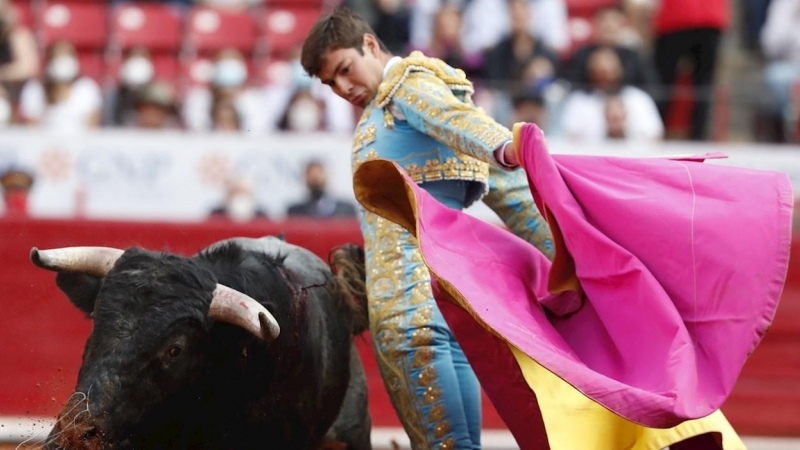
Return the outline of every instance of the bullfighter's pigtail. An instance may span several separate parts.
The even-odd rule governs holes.
[[[333,248],[328,255],[328,262],[339,290],[354,313],[353,330],[353,335],[360,334],[368,329],[368,315],[365,258],[363,248],[355,244],[345,244]]]

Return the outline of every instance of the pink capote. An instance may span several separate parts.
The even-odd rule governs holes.
[[[441,205],[392,163],[400,182],[378,165],[387,161],[365,162],[355,175],[356,193],[364,206],[412,230],[417,236],[422,254],[438,283],[461,298],[485,326],[589,397],[628,420],[650,427],[672,427],[688,419],[704,417],[719,408],[729,395],[746,359],[762,338],[774,316],[788,266],[793,192],[786,174],[702,163],[703,157],[676,159],[550,155],[536,125],[523,125],[517,146],[535,198],[553,228],[558,250],[553,265],[538,250],[507,231]]]

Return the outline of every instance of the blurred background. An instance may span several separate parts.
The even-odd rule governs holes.
[[[319,14],[342,3],[364,15],[393,53],[403,56],[416,49],[464,70],[476,86],[475,102],[504,125],[531,121],[544,129],[552,152],[636,156],[723,152],[729,159],[708,162],[787,172],[799,193],[800,179],[800,0],[287,0],[174,0],[170,1],[0,0],[0,256],[0,422],[0,442],[18,442],[44,430],[72,390],[84,342],[91,326],[56,289],[52,275],[35,269],[27,260],[29,249],[77,245],[138,246],[188,254],[226,237],[286,233],[289,240],[325,257],[332,245],[361,240],[350,175],[350,139],[360,112],[304,73],[299,63],[300,45]],[[792,258],[786,289],[772,328],[749,362],[723,411],[754,449],[800,449],[800,261]],[[360,345],[369,376],[377,446],[406,440],[382,386],[367,340]],[[486,448],[514,448],[515,443],[485,397]],[[498,219],[479,204],[467,212],[490,222]]]

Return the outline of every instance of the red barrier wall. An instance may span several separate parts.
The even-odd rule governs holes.
[[[234,236],[256,237],[285,232],[287,241],[303,246],[324,258],[332,246],[347,242],[362,242],[357,223],[353,221],[315,222],[301,220],[282,223],[262,222],[240,225],[221,222],[198,224],[165,224],[85,221],[33,221],[0,219],[0,377],[0,415],[21,416],[53,416],[70,394],[75,382],[83,344],[91,326],[56,288],[53,274],[36,268],[28,261],[30,247],[48,248],[77,245],[99,245],[123,248],[134,245],[188,255],[218,240]],[[800,435],[800,262],[796,256],[790,266],[786,289],[772,328],[746,365],[734,392],[722,409],[738,431],[746,435]],[[368,340],[359,343],[369,379],[371,411],[375,426],[400,426],[383,387]],[[484,425],[488,428],[506,428],[484,396]],[[793,254],[800,255],[800,239],[795,238]]]
[[[330,247],[347,242],[363,243],[357,221],[352,220],[319,222],[302,220],[280,223],[262,221],[239,225],[223,221],[216,221],[200,224],[166,224],[88,221],[34,221],[1,219],[0,224],[0,332],[0,415],[44,417],[54,416],[72,392],[76,380],[84,342],[92,326],[56,287],[53,273],[36,268],[28,259],[30,247],[47,248],[67,246],[94,245],[124,248],[135,245],[153,250],[164,250],[179,254],[190,255],[216,241],[235,236],[257,237],[285,232],[287,241],[305,247],[325,259]],[[359,344],[368,379],[370,392],[370,408],[374,426],[401,426],[385,392],[369,342],[366,334]],[[506,428],[484,395],[484,426],[488,428]]]

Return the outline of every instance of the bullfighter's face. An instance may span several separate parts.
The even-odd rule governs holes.
[[[384,67],[388,58],[382,50],[376,37],[370,34],[365,34],[361,52],[354,48],[331,49],[326,52],[318,78],[325,84],[329,85],[337,95],[358,107],[363,108],[368,105],[375,95],[382,80]]]

